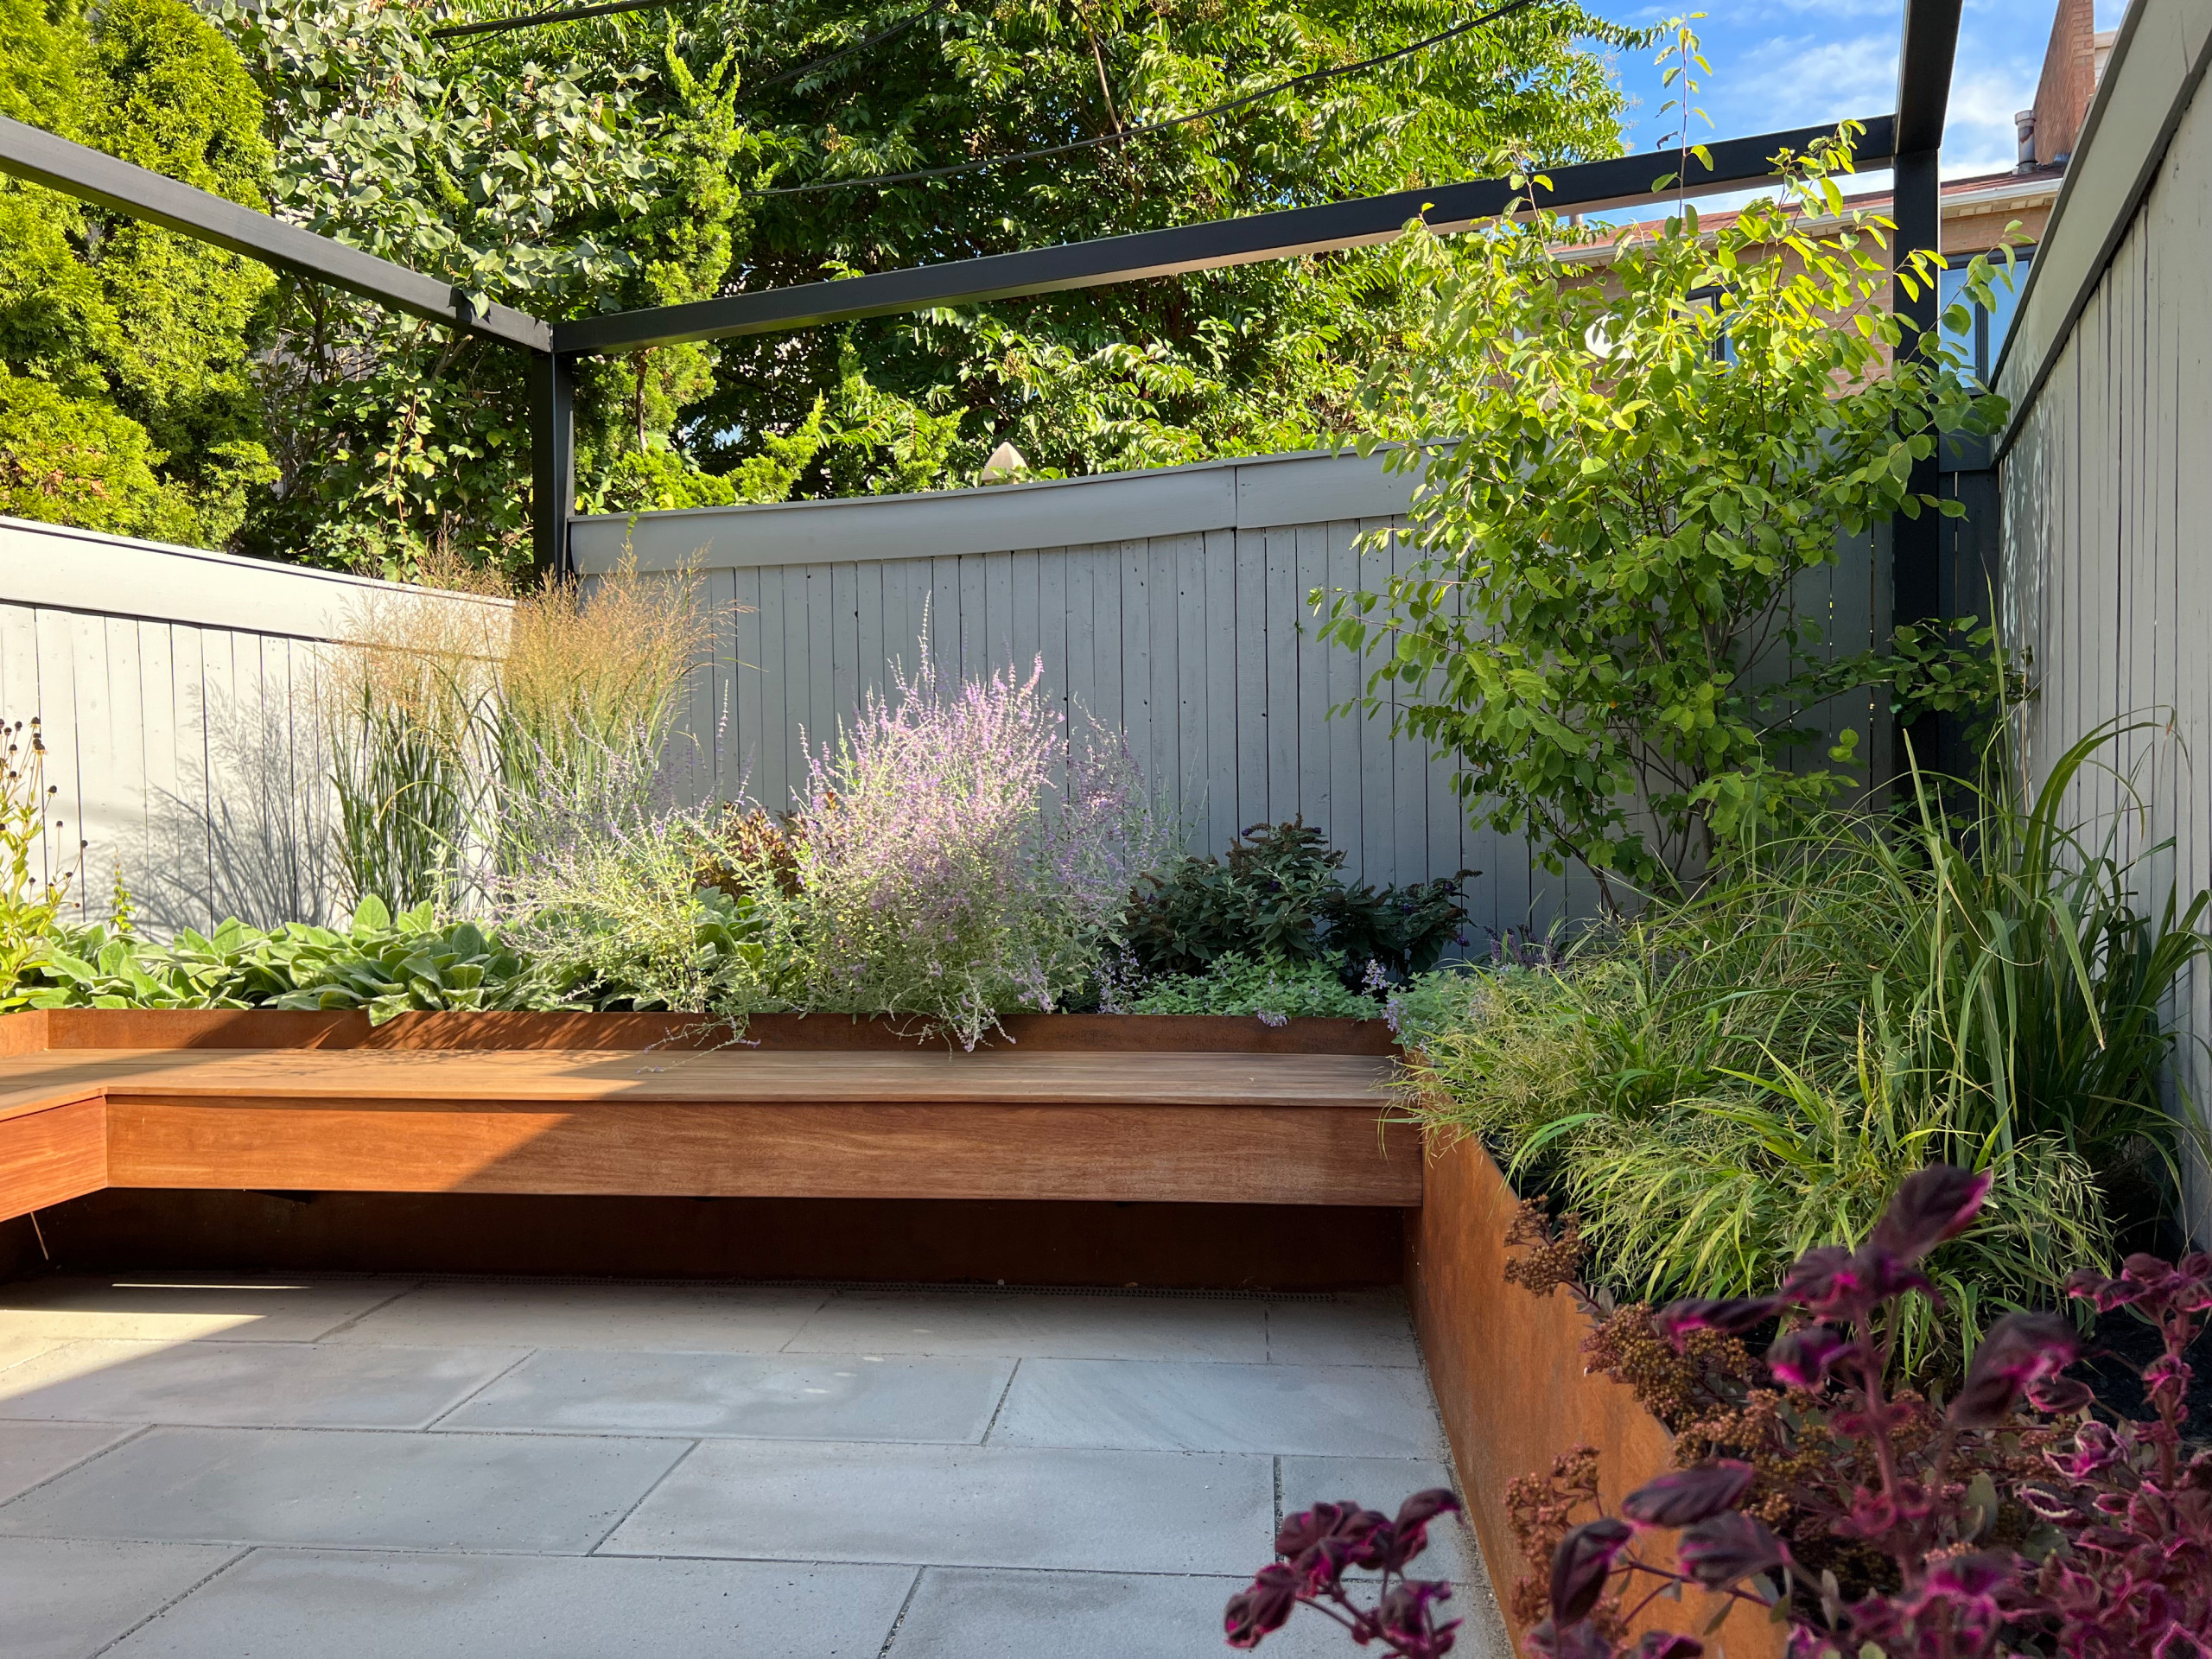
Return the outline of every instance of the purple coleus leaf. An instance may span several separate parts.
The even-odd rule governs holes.
[[[1869,1238],[1868,1244],[1907,1263],[1916,1262],[1942,1242],[1959,1236],[1969,1227],[1983,1205],[1992,1180],[1991,1174],[1944,1164],[1925,1167],[1901,1183]]]
[[[1622,1516],[1640,1526],[1680,1528],[1699,1522],[1732,1507],[1751,1484],[1757,1472],[1751,1465],[1731,1460],[1660,1476],[1625,1498],[1621,1504]]]
[[[1597,1605],[1617,1558],[1633,1539],[1634,1530],[1626,1522],[1609,1517],[1583,1524],[1567,1535],[1554,1553],[1550,1584],[1550,1600],[1554,1619],[1562,1629],[1585,1618]]]
[[[1250,1586],[1231,1597],[1226,1606],[1224,1624],[1227,1645],[1237,1649],[1253,1649],[1264,1636],[1283,1626],[1296,1605],[1300,1584],[1299,1577],[1289,1567],[1275,1562],[1262,1568]]]
[[[1784,1333],[1767,1351],[1764,1358],[1771,1372],[1787,1384],[1802,1389],[1817,1388],[1835,1360],[1853,1347],[1851,1339],[1831,1327],[1815,1324]]]
[[[1718,1590],[1783,1565],[1789,1558],[1783,1541],[1763,1522],[1732,1510],[1699,1522],[1683,1532],[1677,1548],[1678,1565],[1692,1580],[1707,1588]]]
[[[1415,1493],[1406,1500],[1394,1521],[1370,1532],[1354,1558],[1356,1565],[1396,1573],[1425,1550],[1427,1541],[1427,1525],[1438,1514],[1459,1512],[1461,1506],[1457,1497],[1446,1488],[1435,1488]]]
[[[2080,1341],[2071,1324],[2055,1314],[2016,1313],[1998,1321],[1974,1352],[1966,1380],[1948,1409],[1952,1421],[1967,1427],[1992,1427],[2009,1417],[2027,1387],[2040,1379],[2056,1376],[2079,1356]]]
[[[1872,1243],[1854,1253],[1840,1246],[1824,1246],[1804,1253],[1786,1274],[1782,1288],[1783,1298],[1807,1307],[1818,1317],[1853,1320],[1886,1300],[1910,1291],[1929,1291],[1929,1281],[1897,1253]]]
[[[1652,1631],[1643,1636],[1637,1650],[1637,1659],[1700,1659],[1705,1651],[1704,1644],[1694,1637],[1669,1632]]]
[[[1385,1637],[1402,1652],[1427,1656],[1446,1654],[1453,1646],[1459,1619],[1437,1624],[1431,1611],[1432,1604],[1449,1599],[1453,1592],[1448,1582],[1408,1580],[1395,1586],[1386,1594],[1376,1610],[1376,1620]]]

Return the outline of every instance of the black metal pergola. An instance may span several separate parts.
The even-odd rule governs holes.
[[[575,359],[679,343],[793,330],[928,308],[1052,293],[1379,244],[1417,218],[1440,233],[1463,229],[1502,213],[1519,193],[1504,179],[1488,179],[862,276],[554,323],[501,305],[480,312],[451,284],[23,124],[0,117],[0,171],[229,250],[289,272],[529,353],[534,555],[542,569],[569,571],[569,524],[573,511],[573,386]],[[1894,170],[1893,268],[1941,245],[1937,167],[1963,0],[1905,0],[1896,112],[1864,118],[1858,163]],[[1652,201],[1653,164],[1673,158],[1647,153],[1551,169],[1542,205],[1563,213],[1598,211]],[[1708,194],[1772,178],[1772,158],[1784,148],[1802,152],[1833,126],[1770,132],[1707,144],[1708,162],[1694,154],[1668,194]],[[1926,512],[1892,526],[1893,616],[1899,622],[1937,614],[1942,518]],[[1911,294],[1898,283],[1892,305],[1914,333],[1936,327],[1940,301],[1929,284]],[[1932,457],[1916,466],[1910,487],[1935,493],[1939,463]]]

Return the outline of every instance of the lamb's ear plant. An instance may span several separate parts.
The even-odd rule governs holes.
[[[1531,840],[1548,868],[1587,866],[1609,910],[1694,885],[1724,847],[1782,832],[1866,784],[1856,730],[1826,731],[1817,708],[1834,694],[1880,686],[1913,714],[1986,700],[1992,659],[1976,625],[1899,650],[1853,651],[1822,632],[1838,543],[1888,517],[1961,510],[1907,486],[1942,433],[1991,430],[2003,405],[1970,384],[1935,331],[1908,353],[1891,310],[1891,221],[1844,203],[1856,129],[1848,124],[1806,154],[1781,156],[1782,189],[1710,228],[1686,206],[1655,230],[1574,227],[1541,206],[1449,239],[1414,231],[1396,243],[1403,282],[1435,294],[1428,330],[1366,388],[1364,448],[1395,439],[1387,465],[1417,475],[1408,527],[1377,534],[1411,541],[1416,562],[1367,591],[1313,595],[1330,638],[1378,658],[1364,704],[1462,762],[1455,775],[1471,811],[1496,830]],[[1996,271],[1980,257],[1967,267],[1966,298],[1988,303]],[[1916,251],[1900,269],[1909,288],[1936,282],[1940,259]]]

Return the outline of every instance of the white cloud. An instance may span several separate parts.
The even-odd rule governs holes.
[[[2014,115],[2032,104],[2036,83],[2032,73],[2024,79],[2016,67],[1956,76],[1952,89],[1942,159],[1944,173],[1955,175],[2001,171],[2016,164],[2018,149]]]

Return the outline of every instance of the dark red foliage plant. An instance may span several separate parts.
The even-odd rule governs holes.
[[[1284,1624],[1299,1605],[1309,1605],[1344,1626],[1355,1643],[1412,1659],[1439,1659],[1452,1650],[1459,1620],[1438,1621],[1436,1605],[1451,1598],[1449,1584],[1405,1577],[1406,1565],[1427,1548],[1427,1527],[1438,1515],[1458,1512],[1461,1506],[1452,1492],[1438,1487],[1408,1497],[1395,1518],[1349,1502],[1323,1503],[1285,1519],[1276,1536],[1277,1560],[1261,1569],[1251,1586],[1230,1599],[1224,1619],[1229,1647],[1249,1649]],[[1362,1607],[1354,1599],[1345,1575],[1353,1567],[1375,1572],[1373,1605]]]
[[[1918,1265],[1933,1248],[1971,1226],[1988,1189],[1986,1177],[1937,1166],[1908,1179],[1864,1245],[1809,1250],[1768,1298],[1677,1302],[1643,1318],[1675,1355],[1716,1354],[1774,1320],[1782,1327],[1759,1361],[1700,1369],[1702,1445],[1737,1452],[1662,1476],[1558,1541],[1543,1598],[1548,1613],[1526,1644],[1539,1659],[1608,1659],[1626,1625],[1659,1599],[1694,1586],[1789,1624],[1792,1659],[1973,1659],[2012,1654],[2084,1659],[2212,1659],[2212,1451],[2190,1451],[2183,1433],[2190,1369],[2184,1357],[2212,1311],[2212,1255],[2129,1257],[2120,1278],[2077,1273],[2069,1291],[2102,1313],[2127,1307],[2156,1327],[2164,1352],[2140,1373],[2155,1417],[2140,1422],[2100,1413],[2089,1386],[2065,1374],[2082,1352],[2074,1324],[2052,1313],[2014,1313],[1991,1327],[1947,1406],[1890,1387],[1889,1314],[1901,1298],[1932,1293]],[[1643,1659],[1691,1659],[1704,1649],[1697,1636],[1645,1635]],[[1675,1534],[1673,1565],[1653,1564],[1637,1548],[1647,1533]]]

